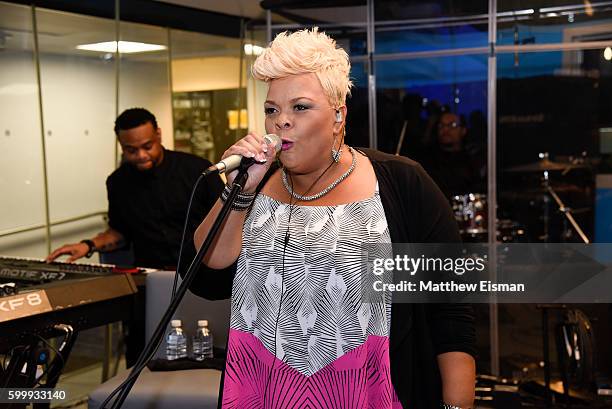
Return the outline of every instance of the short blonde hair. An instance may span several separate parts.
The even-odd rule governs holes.
[[[337,108],[346,104],[346,96],[350,94],[352,83],[349,78],[350,64],[348,55],[344,49],[336,46],[336,41],[324,33],[319,31],[317,26],[310,30],[302,30],[291,33],[283,32],[278,35],[255,61],[252,70],[254,78],[267,82],[276,79],[298,74],[315,73],[321,84],[325,94],[333,108]]]

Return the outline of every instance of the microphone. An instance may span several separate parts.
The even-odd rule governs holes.
[[[255,163],[257,163],[254,158],[248,158],[237,154],[233,154],[226,158],[211,166],[203,172],[204,177],[214,173],[217,174],[227,173],[239,168],[241,164],[242,164],[248,167]],[[273,144],[274,148],[275,154],[281,150],[282,142],[280,137],[275,134],[266,134],[263,138],[266,144]]]

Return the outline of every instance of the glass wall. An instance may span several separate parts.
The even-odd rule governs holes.
[[[347,98],[346,140],[347,143],[353,146],[358,146],[365,147],[369,146],[369,116],[367,64],[360,61],[351,61],[351,79],[353,82],[353,87],[351,90],[351,96]]]
[[[240,39],[208,35],[155,26],[0,2],[0,173],[0,256],[45,258],[51,249],[91,237],[106,229],[107,196],[105,180],[122,161],[113,130],[115,117],[126,108],[143,107],[153,112],[162,131],[162,142],[167,149],[176,149],[188,151],[215,161],[234,140],[247,129],[246,76],[240,66],[242,49]],[[81,332],[68,364],[66,372],[96,364],[104,356],[103,327]],[[181,96],[190,94],[194,106],[210,109],[196,120],[207,120],[206,128],[190,127],[189,144],[184,146],[185,118]],[[77,260],[86,263],[99,261],[97,253],[93,258]]]
[[[127,43],[140,43],[149,45],[153,50],[145,52],[121,52],[119,67],[119,91],[118,112],[133,107],[143,107],[149,110],[156,116],[158,124],[162,131],[162,141],[166,148],[172,149],[174,144],[173,133],[169,55],[168,30],[164,28],[122,21],[120,22],[119,39]]]
[[[177,30],[171,30],[172,46],[172,81],[175,149],[196,154],[213,162],[219,159],[223,152],[239,138],[245,135],[250,125],[247,116],[247,78],[245,69],[246,55],[241,60],[241,40],[237,39]]]
[[[561,213],[552,208],[546,224],[541,223],[543,213],[549,205],[543,192],[542,172],[530,171],[528,165],[539,162],[541,154],[546,154],[552,160],[561,164],[572,165],[571,171],[549,172],[549,182],[576,212],[576,219],[589,237],[593,238],[595,178],[596,173],[604,172],[605,162],[600,163],[606,153],[601,151],[600,130],[608,128],[611,121],[609,75],[605,71],[606,65],[602,55],[604,50],[504,54],[498,57],[498,98],[497,115],[498,158],[500,206],[508,211],[513,218],[523,217],[531,241],[546,240],[553,242],[570,241],[581,241],[575,231],[567,226]],[[584,69],[585,63],[563,64],[563,54],[583,54],[579,59],[594,60],[597,64],[593,65],[597,75],[590,69],[588,75]],[[576,73],[583,71],[583,75],[564,75],[565,68]],[[603,60],[601,71],[598,56]],[[546,227],[549,237],[544,237]]]
[[[474,2],[458,2],[436,1],[425,4],[419,3],[408,4],[396,1],[387,1],[383,2],[374,2],[375,15],[375,48],[377,54],[391,54],[422,51],[445,50],[478,47],[486,47],[488,40],[487,28],[488,22],[488,5],[486,1]]]
[[[610,76],[612,72],[612,12],[607,2],[567,2],[550,0],[538,3],[539,8],[527,8],[520,20],[498,18],[497,31],[497,131],[498,185],[500,207],[515,219],[520,218],[531,241],[582,242],[576,229],[571,228],[556,204],[550,202],[542,183],[543,173],[533,166],[546,157],[562,169],[548,172],[549,183],[567,207],[572,209],[580,227],[591,241],[612,242],[612,228],[610,222],[609,180],[610,168],[608,130],[612,121]],[[499,13],[507,13],[513,6],[509,0],[498,2]]]
[[[41,77],[42,110],[45,146],[47,155],[46,166],[48,178],[48,203],[50,222],[55,222],[85,215],[98,215],[81,220],[51,227],[51,249],[66,243],[77,242],[105,228],[102,216],[106,209],[105,179],[115,168],[114,147],[115,143],[112,130],[112,124],[115,114],[115,68],[113,59],[105,58],[102,53],[79,49],[82,45],[107,41],[114,39],[115,23],[109,20],[42,9],[35,9],[37,28],[39,42],[39,62]]]
[[[608,2],[518,2],[514,1],[476,2],[436,1],[411,5],[401,1],[370,1],[360,7],[346,7],[343,14],[333,7],[302,9],[288,6],[271,10],[294,23],[258,27],[258,34],[318,26],[330,34],[350,52],[353,63],[352,76],[357,85],[348,103],[347,142],[356,145],[366,145],[376,139],[374,148],[415,158],[433,175],[451,201],[456,194],[479,193],[488,197],[498,238],[535,242],[581,242],[581,237],[569,224],[542,186],[542,160],[549,158],[557,168],[547,173],[551,185],[569,208],[589,239],[604,242],[612,242],[612,159],[612,115],[609,78],[612,73],[612,10]],[[522,372],[541,375],[542,344],[541,311],[533,305],[500,306],[498,310],[484,305],[477,308],[479,328],[479,371],[511,376]],[[468,170],[474,183],[446,190],[444,175],[436,175],[436,158],[447,171],[458,155],[440,151],[440,144],[454,132],[461,135],[459,168],[451,180]],[[368,124],[376,120],[377,138],[372,139]],[[612,362],[610,354],[600,356],[602,365]],[[494,186],[487,186],[488,175],[493,175]],[[335,24],[352,28],[334,31]],[[470,240],[488,241],[485,235]],[[375,99],[370,91],[373,81],[375,85]],[[495,163],[487,162],[488,152]]]
[[[530,6],[527,1],[524,8],[519,11],[521,15],[514,18],[508,15],[516,8],[516,3],[510,0],[499,0],[498,5],[498,12],[505,17],[498,17],[497,34],[497,44],[502,45],[521,45],[538,46],[555,44],[554,48],[558,48],[559,44],[577,42],[592,42],[610,40],[610,34],[609,24],[612,18],[612,11],[608,2],[602,1],[569,2],[560,0],[550,0],[538,2],[536,7]]]
[[[119,113],[130,107],[144,107],[153,112],[162,131],[162,142],[166,148],[187,151],[214,161],[248,128],[246,65],[249,60],[242,48],[240,39],[165,28],[155,26],[0,2],[0,102],[3,108],[0,114],[2,159],[0,163],[0,193],[3,198],[0,215],[0,255],[43,258],[55,247],[91,237],[106,228],[107,202],[105,180],[121,162],[121,155],[113,130],[113,123]],[[80,262],[97,261],[97,253],[93,259],[81,259]]]
[[[464,145],[468,147],[479,163],[486,164],[486,122],[482,124],[487,112],[487,57],[482,55],[463,55],[459,56],[436,57],[376,62],[377,84],[377,119],[379,138],[379,149],[391,153],[398,153],[424,162],[438,146],[438,124],[441,114],[447,112],[457,114],[465,124],[468,131],[464,138]],[[480,180],[479,192],[484,192],[484,180]],[[484,179],[484,172],[479,171],[479,178]]]
[[[0,224],[0,255],[44,257],[50,249],[63,243],[81,240],[104,228],[103,214],[106,210],[105,178],[115,168],[114,139],[111,126],[115,116],[115,70],[113,61],[94,53],[77,49],[81,45],[114,38],[114,21],[4,3],[0,3],[3,46],[2,58],[2,121],[4,132],[1,166],[6,166],[0,177],[7,180],[1,184],[3,203]],[[29,228],[33,230],[21,233],[15,233]],[[38,46],[37,53],[34,46],[36,38]]]
[[[2,198],[0,206],[0,231],[6,234],[39,226],[44,226],[46,222],[45,203],[45,171],[41,141],[41,119],[39,113],[39,91],[36,67],[34,59],[34,43],[31,8],[4,3],[0,3],[0,94],[0,151],[2,155],[0,162],[0,194]],[[46,250],[46,230],[39,228],[19,233],[0,237],[0,253],[10,255],[44,254]]]
[[[447,135],[463,128],[459,152],[470,160],[470,186],[447,190],[447,195],[478,193],[488,195],[490,208],[496,209],[497,230],[504,226],[532,241],[580,241],[543,189],[539,164],[547,157],[561,167],[549,173],[550,183],[575,216],[589,238],[601,242],[612,242],[612,111],[610,93],[612,89],[612,13],[608,2],[537,2],[461,2],[443,0],[410,5],[402,1],[369,1],[357,6],[301,8],[297,6],[272,9],[276,23],[269,27],[250,22],[244,40],[43,10],[0,2],[0,99],[3,107],[0,126],[2,215],[0,222],[0,254],[43,257],[51,246],[92,235],[105,226],[100,213],[106,210],[104,179],[117,166],[112,122],[119,111],[137,105],[151,109],[158,117],[166,147],[191,152],[213,161],[250,128],[263,134],[263,104],[267,87],[248,74],[260,47],[278,32],[316,26],[330,34],[350,54],[354,86],[348,104],[347,143],[357,146],[373,145],[381,150],[417,158],[434,175],[436,163],[427,163]],[[499,320],[487,310],[479,310],[481,358],[478,369],[497,371],[489,356],[502,356],[502,372],[509,375],[522,361],[539,359],[538,311],[532,305],[501,310]],[[521,324],[516,317],[529,315],[532,332],[522,343],[511,337],[502,338],[498,352],[487,322],[504,334]],[[131,53],[120,45],[118,61],[114,49],[83,50],[76,47],[119,40],[153,45],[153,49]],[[44,226],[82,217],[79,221],[54,225],[47,240]],[[493,169],[497,175],[492,191],[485,182]],[[489,148],[495,146],[494,167],[486,160]],[[39,52],[35,53],[34,38],[38,38]],[[29,227],[37,229],[14,234]]]

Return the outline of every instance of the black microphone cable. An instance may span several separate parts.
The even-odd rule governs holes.
[[[273,374],[275,364],[277,357],[276,358],[277,350],[277,334],[282,305],[282,301],[284,297],[284,292],[285,280],[284,276],[285,270],[285,256],[287,247],[290,239],[289,230],[293,208],[300,200],[296,198],[294,203],[294,187],[291,173],[288,173],[291,191],[289,193],[289,213],[287,225],[283,241],[282,263],[281,280],[281,295],[279,301],[278,312],[275,320],[274,339],[274,358],[272,362],[272,366],[269,373],[264,390],[264,397],[263,405],[265,409],[266,398],[270,381]],[[333,160],[328,167],[322,172],[301,197],[306,196],[324,175],[335,163]]]
[[[194,197],[198,187],[202,180],[206,175],[203,173],[201,173],[195,183],[192,189],[188,205],[184,223],[179,251],[178,259],[177,260],[176,273],[174,277],[173,285],[171,295],[171,301],[174,297],[176,292],[176,288],[178,283],[178,278],[181,266],[183,251],[185,243],[185,239],[189,222],[189,218]]]
[[[191,192],[186,214],[179,251],[175,276],[174,277],[172,290],[171,294],[170,303],[172,302],[175,296],[181,264],[187,229],[189,221],[189,217],[196,191],[203,178],[207,177],[211,173],[206,170],[200,174],[193,187]],[[101,406],[102,409],[107,405],[114,396],[126,387],[131,382],[140,375],[141,372],[152,357],[153,357],[162,341],[160,338],[156,347],[147,356],[142,359],[138,359],[134,367],[136,370],[133,369],[131,373],[104,401]]]
[[[198,187],[205,175],[204,173],[201,173],[193,186],[188,204],[181,240],[177,262],[176,272],[174,277],[172,290],[170,300],[171,303],[175,296],[181,264],[186,234],[189,222],[189,218],[194,198]],[[138,359],[134,366],[135,370],[104,400],[100,408],[104,409],[113,397],[122,390],[131,382],[138,377],[146,365],[155,354],[163,339],[160,339],[156,347],[146,356]]]
[[[266,383],[264,390],[263,403],[263,407],[266,408],[266,398],[268,393],[268,389],[273,373],[276,360],[277,348],[277,335],[278,327],[284,295],[285,277],[284,279],[285,267],[285,259],[286,249],[290,238],[289,234],[293,205],[293,196],[291,193],[289,200],[289,212],[286,230],[283,240],[282,262],[280,295],[277,315],[276,316],[274,330],[274,357]],[[291,187],[291,191],[293,192],[293,181],[290,174],[289,179]]]

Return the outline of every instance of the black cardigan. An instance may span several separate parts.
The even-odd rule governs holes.
[[[444,352],[459,351],[475,356],[475,339],[474,318],[471,306],[455,304],[411,304],[393,303],[391,312],[390,349],[391,380],[403,407],[407,409],[438,408],[441,400],[441,383],[436,356]],[[370,149],[357,149],[369,158],[378,181],[381,201],[384,208],[392,243],[448,243],[461,241],[458,229],[448,202],[436,185],[419,164],[405,157],[394,156]],[[215,270],[203,266],[189,289],[196,295],[213,300],[231,297],[232,283],[236,268],[236,263],[225,269]],[[277,168],[273,165],[258,187],[258,192]]]

